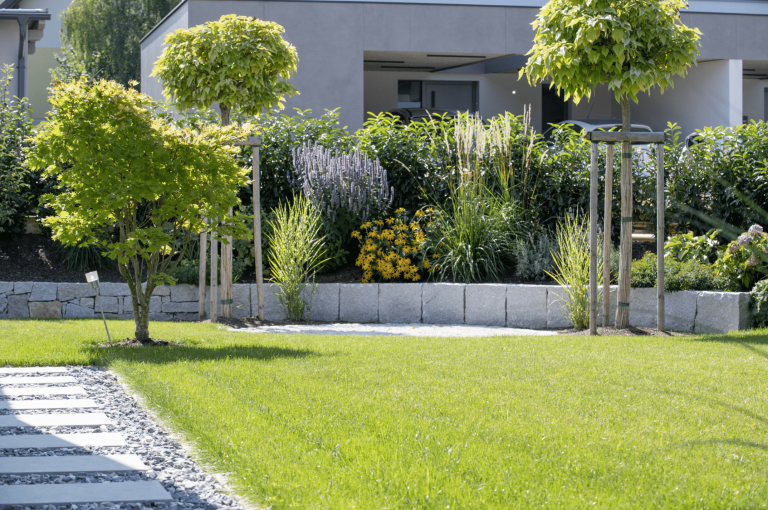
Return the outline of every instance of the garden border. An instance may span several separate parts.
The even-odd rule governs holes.
[[[554,285],[425,283],[386,283],[354,284],[333,283],[318,285],[312,301],[312,319],[325,322],[464,324],[536,329],[572,327],[559,296],[563,294],[561,287]],[[665,292],[667,329],[699,333],[723,333],[751,328],[750,293],[695,291]],[[96,317],[94,290],[84,283],[0,282],[0,318],[79,318]],[[193,285],[177,285],[156,287],[150,302],[150,320],[198,321],[199,301],[198,287]],[[130,294],[127,283],[100,283],[101,299],[106,318],[133,319]],[[633,288],[630,325],[656,328],[656,288]],[[235,284],[233,288],[234,317],[252,317],[258,310],[257,284]],[[264,307],[267,320],[278,321],[285,319],[277,297],[277,286],[265,283]],[[611,303],[615,303],[616,286],[611,286]],[[211,305],[207,299],[206,310]]]

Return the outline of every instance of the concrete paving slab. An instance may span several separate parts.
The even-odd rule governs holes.
[[[117,433],[84,433],[80,434],[24,434],[0,436],[0,449],[38,449],[61,448],[70,448],[90,446],[97,447],[102,447],[123,446],[127,444],[121,434]]]
[[[16,475],[39,474],[51,474],[85,472],[112,472],[135,471],[145,471],[150,470],[136,454],[123,454],[121,455],[75,455],[40,457],[0,457],[0,474]]]
[[[81,387],[74,386],[66,387],[33,387],[11,388],[0,387],[0,396],[27,396],[50,395],[85,395],[86,391]]]
[[[172,501],[172,497],[158,481],[143,481],[141,482],[116,482],[94,483],[59,484],[17,485],[4,486],[0,494],[0,505],[42,505],[79,504],[109,502],[116,503],[140,503],[154,501]]]
[[[354,335],[440,337],[476,337],[499,336],[532,336],[553,335],[557,332],[513,328],[481,326],[453,325],[399,324],[362,324],[340,323],[338,324],[299,325],[289,325],[236,329],[229,329],[232,331],[267,334],[306,334],[329,335]]]
[[[71,376],[34,376],[28,377],[7,376],[3,377],[0,377],[0,385],[36,384],[60,384],[77,383],[77,379]]]
[[[63,373],[67,372],[67,367],[13,367],[11,368],[0,368],[0,375],[26,374],[27,373]]]
[[[42,399],[37,399],[33,400],[5,401],[0,401],[0,410],[6,409],[11,410],[49,409],[66,409],[89,408],[95,408],[99,406],[95,401],[88,399],[60,399],[56,400]]]
[[[112,423],[108,417],[103,413],[76,413],[72,414],[48,414],[26,415],[10,415],[0,416],[0,428],[15,427],[45,427],[68,426],[76,427],[79,426],[90,426],[111,425]]]

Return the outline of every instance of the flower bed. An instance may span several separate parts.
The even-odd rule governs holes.
[[[564,294],[561,287],[552,285],[422,283],[387,284],[332,284],[318,284],[311,311],[311,320],[380,323],[465,324],[537,329],[572,327],[565,315],[561,298]],[[85,283],[0,282],[0,318],[85,318],[98,316],[93,292]],[[692,291],[666,293],[666,324],[669,329],[699,333],[718,333],[747,329],[752,325],[749,293]],[[193,321],[198,319],[198,287],[190,285],[158,286],[150,304],[150,320],[176,320]],[[101,287],[101,299],[106,317],[133,319],[130,295],[127,284],[103,283]],[[656,288],[632,289],[630,324],[635,326],[656,327]],[[236,284],[233,289],[235,317],[249,317],[257,313],[257,292],[254,284]],[[276,297],[276,285],[265,283],[265,314],[267,320],[280,321],[286,318]],[[610,296],[615,303],[615,286]]]

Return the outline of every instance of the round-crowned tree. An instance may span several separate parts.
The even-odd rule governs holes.
[[[533,25],[536,33],[527,64],[519,73],[528,77],[529,84],[551,79],[551,84],[566,100],[572,97],[576,104],[584,97],[589,99],[596,85],[606,83],[621,106],[623,131],[630,132],[630,100],[637,102],[639,93],[648,92],[657,85],[662,93],[666,87],[673,87],[673,75],[683,76],[699,54],[699,29],[686,27],[680,19],[680,10],[688,6],[686,0],[550,0],[540,11]],[[619,301],[628,301],[631,269],[631,221],[622,222],[621,265],[619,275]],[[629,309],[623,306],[617,308],[616,327],[628,327]],[[631,182],[631,158],[622,166],[622,183]],[[622,192],[622,215],[631,218],[631,196],[628,205]],[[621,152],[631,155],[631,147],[627,141]]]

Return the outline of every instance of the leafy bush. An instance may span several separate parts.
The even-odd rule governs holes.
[[[665,254],[665,258],[674,259],[681,261],[694,260],[705,263],[711,263],[713,256],[717,257],[717,251],[716,249],[719,244],[717,237],[721,231],[713,229],[701,236],[694,236],[692,231],[685,234],[678,234],[669,238],[664,247]]]
[[[23,233],[25,228],[25,217],[30,211],[33,205],[34,198],[29,186],[30,172],[25,166],[25,148],[29,145],[28,138],[33,131],[32,120],[29,114],[29,104],[26,98],[20,99],[14,98],[9,86],[13,76],[13,65],[5,65],[0,72],[0,125],[0,233]]]
[[[754,283],[768,276],[768,237],[764,234],[761,226],[755,224],[749,228],[748,232],[740,235],[737,240],[730,243],[715,263],[718,272],[732,282],[747,290],[751,289]]]
[[[751,293],[751,300],[753,316],[754,316],[755,326],[760,327],[764,327],[768,326],[768,280],[760,280],[754,287]]]
[[[362,224],[359,231],[352,232],[352,237],[364,242],[355,265],[363,269],[362,281],[366,283],[381,280],[403,280],[418,281],[433,270],[426,247],[426,236],[431,230],[429,219],[432,210],[417,211],[413,220],[409,222],[404,208],[398,208],[394,217]]]
[[[180,261],[179,265],[169,272],[170,276],[175,279],[175,284],[186,284],[198,286],[199,282],[199,258],[185,258]],[[241,280],[247,269],[245,261],[240,257],[235,257],[232,266],[232,270],[233,284]],[[210,263],[210,256],[208,255],[206,261],[206,285],[210,285],[211,278]]]
[[[577,214],[574,219],[569,215],[565,216],[563,222],[558,225],[556,236],[558,251],[553,257],[555,270],[551,273],[547,273],[562,287],[563,296],[557,296],[564,302],[567,311],[566,315],[576,329],[586,329],[589,325],[589,317],[590,295],[589,288],[590,264],[589,220],[586,215],[581,216]],[[599,300],[602,286],[602,245],[598,243],[597,268],[598,301]]]
[[[544,230],[537,234],[530,234],[515,241],[512,246],[512,258],[515,263],[515,277],[524,281],[544,281],[550,279],[549,275],[554,269],[553,256],[558,253],[558,245],[555,238],[548,231]]]
[[[280,205],[274,211],[275,215],[271,225],[269,264],[273,282],[278,286],[278,298],[288,318],[294,320],[303,320],[306,311],[311,321],[312,301],[316,287],[314,283],[314,275],[324,256],[323,241],[321,234],[322,223],[320,211],[308,200],[298,194],[291,205]],[[309,291],[308,299],[304,299],[307,287]]]
[[[116,264],[114,260],[107,258],[103,249],[98,245],[93,245],[83,246],[59,244],[57,255],[61,263],[69,269],[84,272],[106,268],[115,268]]]
[[[673,258],[665,260],[665,290],[669,292],[688,290],[714,290],[725,291],[738,290],[738,287],[727,278],[717,274],[715,266],[704,262],[693,260],[680,261]],[[657,284],[657,259],[655,254],[647,252],[642,259],[632,263],[631,286],[635,288],[655,288]]]

